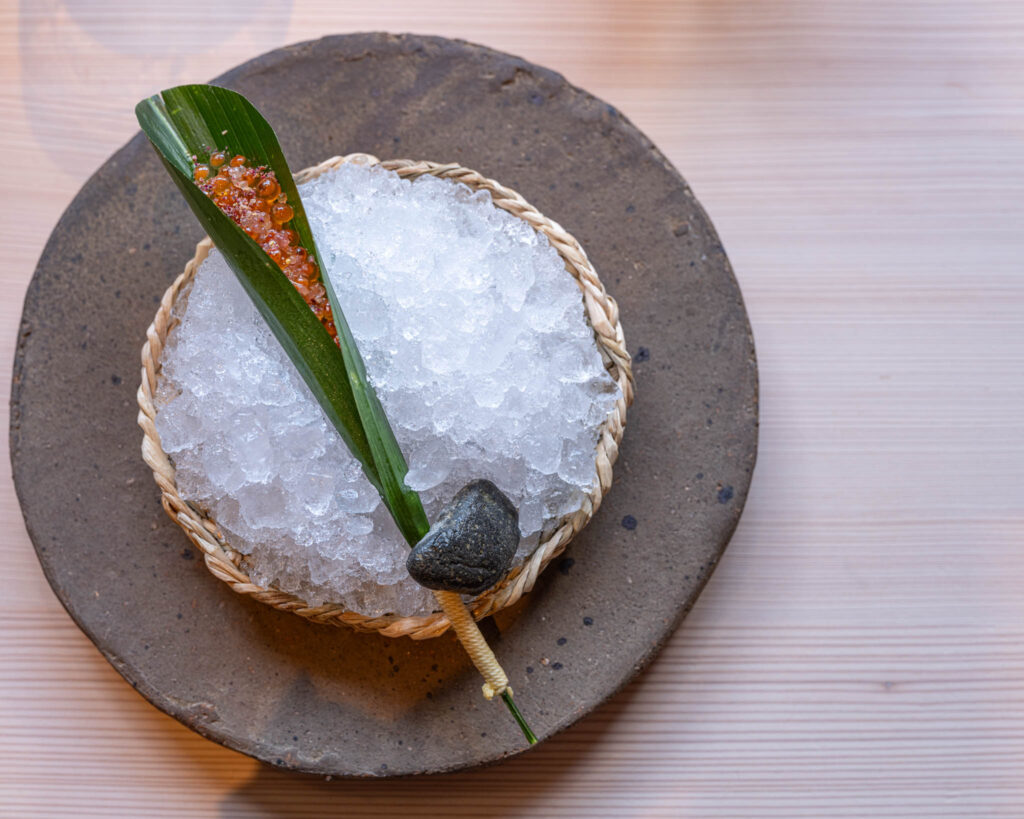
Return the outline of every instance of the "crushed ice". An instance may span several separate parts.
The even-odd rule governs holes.
[[[532,552],[555,521],[574,510],[597,479],[594,461],[598,430],[620,394],[606,371],[584,314],[580,291],[553,248],[528,225],[493,205],[488,194],[427,176],[408,183],[390,172],[347,165],[303,186],[303,200],[327,269],[366,362],[368,372],[410,465],[407,483],[421,494],[429,518],[471,478],[489,478],[518,505],[523,538],[516,563]],[[156,422],[163,446],[175,462],[181,496],[205,506],[237,549],[246,554],[253,579],[298,594],[312,604],[335,602],[368,615],[425,613],[433,608],[431,595],[406,576],[407,548],[384,506],[216,250],[200,268],[164,352]]]

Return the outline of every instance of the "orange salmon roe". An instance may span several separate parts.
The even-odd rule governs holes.
[[[300,245],[298,233],[287,225],[294,216],[293,207],[288,204],[273,171],[265,166],[254,167],[247,164],[246,158],[240,155],[230,158],[223,150],[210,154],[208,165],[197,164],[194,176],[197,185],[214,203],[252,238],[282,270],[331,336],[337,341],[333,315],[317,264],[305,248]],[[217,168],[217,174],[211,178],[209,167]]]

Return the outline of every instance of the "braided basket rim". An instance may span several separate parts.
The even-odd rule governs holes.
[[[596,452],[598,482],[577,511],[564,517],[550,536],[519,566],[512,569],[499,583],[477,596],[467,605],[476,621],[512,605],[532,589],[538,576],[588,522],[612,486],[612,470],[625,427],[627,407],[632,403],[635,387],[630,357],[626,349],[617,303],[609,296],[580,243],[557,223],[544,216],[515,191],[458,164],[402,159],[381,161],[372,155],[358,153],[334,157],[294,175],[297,182],[306,182],[347,163],[368,166],[379,165],[411,180],[427,174],[463,183],[475,191],[488,190],[495,205],[520,218],[546,236],[581,289],[585,310],[607,370],[620,386],[621,396],[601,427]],[[432,638],[445,632],[451,625],[442,611],[416,616],[383,615],[370,617],[331,603],[313,607],[293,594],[253,583],[242,567],[243,555],[232,549],[213,519],[178,495],[174,464],[163,450],[155,425],[155,395],[161,367],[160,357],[169,332],[176,323],[171,313],[177,298],[214,245],[207,236],[197,246],[194,256],[164,294],[141,351],[142,365],[141,382],[137,395],[139,409],[138,422],[143,431],[142,454],[160,490],[162,507],[202,552],[209,571],[237,592],[319,623],[346,626],[391,637]]]

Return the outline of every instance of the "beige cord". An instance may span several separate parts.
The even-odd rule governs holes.
[[[490,700],[496,695],[500,695],[507,691],[512,694],[506,675],[459,595],[455,592],[443,591],[435,591],[434,595],[468,655],[485,680],[482,690],[485,698]]]

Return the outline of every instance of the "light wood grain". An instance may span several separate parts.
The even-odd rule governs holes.
[[[326,33],[373,29],[433,33],[479,41],[549,66],[622,109],[682,170],[717,224],[744,290],[758,345],[762,384],[761,452],[750,501],[735,538],[698,605],[648,673],[583,723],[523,758],[483,771],[427,780],[355,783],[321,782],[282,774],[202,739],[147,705],[111,669],[64,613],[41,576],[7,477],[0,501],[4,570],[0,583],[0,816],[757,817],[1024,816],[1024,274],[1024,6],[1017,2],[431,2],[177,2],[8,2],[0,10],[0,117],[6,170],[32,181],[4,210],[0,361],[7,382],[22,294],[50,229],[85,178],[135,131],[131,107],[139,97],[172,83],[204,80],[265,49]]]

